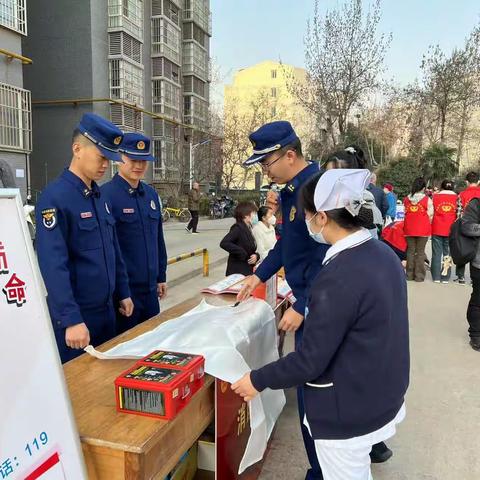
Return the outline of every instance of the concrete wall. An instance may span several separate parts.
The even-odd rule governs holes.
[[[91,11],[88,7],[90,0],[36,0],[29,3],[29,36],[23,40],[24,54],[33,59],[33,65],[25,70],[24,84],[32,93],[32,101],[89,98],[93,98],[92,32]],[[34,191],[42,190],[46,182],[54,179],[69,162],[71,158],[71,134],[82,114],[93,109],[92,104],[75,107],[70,104],[59,106],[32,106],[33,128],[33,151],[31,155],[31,180]],[[98,91],[101,78],[99,77],[95,87]]]
[[[22,195],[24,201],[26,197],[27,188],[28,170],[28,158],[26,154],[0,151],[0,160],[4,160],[10,166],[17,188],[20,188]],[[17,178],[17,173],[19,175]],[[20,175],[23,174],[23,177]]]
[[[23,75],[22,62],[18,60],[9,60],[5,55],[0,55],[0,82],[18,87],[23,88]],[[13,31],[0,26],[0,42],[1,48],[13,53],[22,54],[22,35]]]
[[[24,201],[27,193],[28,165],[28,156],[23,153],[6,152],[0,150],[0,159],[6,161],[9,165],[13,173],[17,187],[21,189],[22,196]],[[0,55],[0,82],[17,87],[23,88],[23,66],[21,61],[15,59],[9,60],[5,55]],[[22,54],[22,35],[16,32],[0,26],[0,44],[1,48],[13,53]],[[22,170],[24,177],[16,178],[16,170]]]

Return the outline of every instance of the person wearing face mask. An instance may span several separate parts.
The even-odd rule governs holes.
[[[270,191],[267,200],[269,206],[281,209],[282,221],[282,233],[280,238],[252,276],[245,281],[242,289],[237,296],[237,301],[244,301],[261,282],[265,282],[284,266],[286,279],[291,288],[296,301],[284,314],[279,324],[279,329],[289,332],[295,332],[295,346],[299,345],[303,334],[306,299],[310,283],[321,267],[324,256],[330,246],[317,243],[308,234],[303,211],[298,208],[299,193],[302,186],[307,180],[319,172],[319,163],[308,162],[303,155],[301,142],[289,121],[276,121],[264,125],[254,132],[249,137],[253,147],[253,154],[244,164],[245,166],[260,165],[264,174],[275,184],[284,185],[279,194]],[[303,391],[299,388],[297,392],[297,401],[303,439],[310,466],[305,476],[305,480],[323,480],[322,474],[315,451],[315,447],[309,431],[303,424],[304,410]]]
[[[257,245],[257,251],[260,256],[260,260],[264,260],[270,251],[275,245],[277,240],[275,230],[276,218],[269,206],[262,206],[258,211],[258,223],[253,227],[252,232]]]
[[[253,202],[240,202],[236,207],[234,211],[234,217],[236,222],[231,228],[228,234],[224,237],[220,243],[220,247],[229,253],[227,265],[226,275],[238,274],[242,274],[247,276],[252,274],[255,266],[258,262],[261,256],[257,252],[257,246],[251,228],[258,224],[257,207]]]
[[[409,383],[409,335],[407,293],[404,271],[397,257],[388,246],[374,239],[366,228],[374,221],[371,206],[364,201],[364,194],[371,173],[367,170],[346,170],[329,170],[312,178],[302,188],[301,201],[309,234],[317,242],[332,244],[324,259],[322,268],[312,283],[308,300],[303,339],[294,352],[277,361],[250,372],[232,385],[232,389],[248,401],[266,388],[281,389],[298,386],[304,391],[305,413],[303,420],[314,440],[316,454],[325,480],[372,480],[369,452],[374,444],[392,437],[396,431],[396,425],[406,417],[404,399]],[[376,263],[376,269],[371,268],[372,257]]]

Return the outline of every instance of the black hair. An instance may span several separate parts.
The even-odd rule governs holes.
[[[422,177],[417,177],[413,182],[412,184],[411,193],[413,195],[418,192],[422,191],[425,187],[426,189],[426,182],[424,178]]]
[[[450,180],[444,179],[441,184],[441,189],[444,190],[448,190],[453,191],[454,189],[454,183]]]
[[[303,154],[302,147],[300,139],[297,138],[297,139],[292,142],[281,149],[282,153],[286,153],[289,150],[294,150],[298,157],[303,157]]]
[[[358,216],[354,216],[345,208],[336,209],[325,212],[328,218],[332,220],[343,229],[348,230],[356,230],[363,227],[364,228],[371,229],[375,228],[373,220],[373,210],[365,207],[361,207]],[[307,180],[302,187],[299,196],[299,208],[313,214],[317,212],[314,201],[315,189],[320,178],[324,172],[319,172]]]
[[[325,167],[330,164],[333,164],[333,168],[337,169],[341,168],[356,169],[363,169],[367,167],[367,164],[363,150],[359,147],[355,145],[349,145],[345,149],[337,151],[331,154],[327,159],[325,163]]]
[[[466,181],[472,184],[473,183],[478,183],[480,179],[479,174],[473,171],[470,171],[466,176]]]
[[[252,213],[257,211],[257,207],[254,202],[246,201],[244,202],[240,202],[236,207],[234,211],[234,217],[237,222],[242,222],[244,219],[246,217]]]
[[[258,210],[258,217],[259,221],[262,221],[265,216],[267,215],[270,210],[272,210],[270,207],[266,206],[261,206]]]
[[[75,128],[72,134],[72,144],[76,142],[78,139],[78,137],[83,137],[83,135],[81,131],[77,128]]]

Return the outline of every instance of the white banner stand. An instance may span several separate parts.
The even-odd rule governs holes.
[[[38,267],[24,216],[20,193],[18,189],[0,189],[0,416],[0,480],[64,480],[87,480],[82,452],[67,389],[45,298],[46,292]]]

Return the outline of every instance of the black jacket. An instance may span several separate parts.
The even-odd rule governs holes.
[[[236,273],[240,273],[247,276],[252,274],[254,265],[249,265],[248,260],[252,254],[257,254],[257,261],[260,257],[256,252],[256,244],[250,228],[243,222],[236,222],[231,228],[229,232],[222,240],[220,244],[220,247],[228,252],[229,254],[226,273],[227,276]]]
[[[475,198],[470,201],[464,212],[463,216],[463,220],[461,224],[461,230],[464,235],[470,237],[480,237],[480,199]],[[475,258],[472,260],[471,264],[476,268],[480,269],[480,240],[477,244],[477,250]]]

